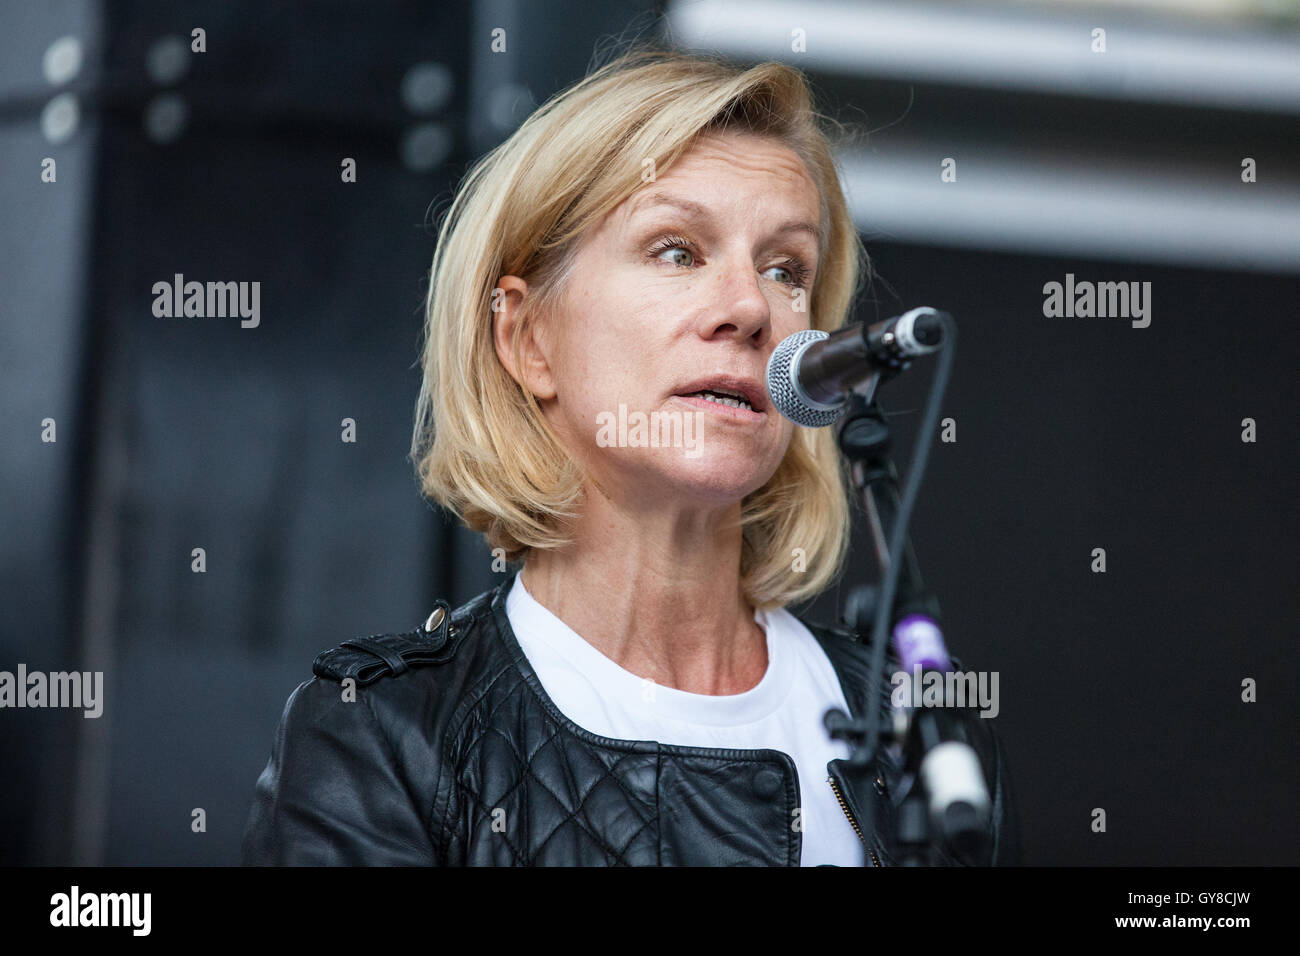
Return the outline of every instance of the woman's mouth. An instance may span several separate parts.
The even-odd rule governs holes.
[[[748,400],[738,395],[711,389],[706,389],[689,394],[673,396],[698,407],[705,408],[723,417],[742,422],[762,422],[766,417],[764,412],[754,410]]]

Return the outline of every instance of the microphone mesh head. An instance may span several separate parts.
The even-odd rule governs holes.
[[[829,333],[819,330],[804,330],[788,336],[776,347],[768,363],[766,377],[767,390],[775,408],[789,420],[800,426],[816,428],[830,425],[838,420],[847,406],[847,402],[834,409],[826,410],[813,406],[796,386],[792,375],[798,355],[804,348],[812,343],[829,337]]]

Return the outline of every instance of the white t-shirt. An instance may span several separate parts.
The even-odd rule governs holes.
[[[594,734],[621,740],[647,740],[671,745],[736,749],[770,748],[788,753],[796,766],[802,809],[802,865],[863,866],[862,844],[845,816],[828,781],[827,761],[849,756],[848,743],[830,738],[823,727],[823,715],[831,706],[849,712],[836,673],[816,638],[788,610],[756,611],[755,620],[766,634],[769,666],[760,683],[741,694],[716,696],[691,693],[659,685],[634,675],[603,655],[528,593],[519,574],[507,596],[506,611],[512,629],[545,690],[562,713],[580,727]]]

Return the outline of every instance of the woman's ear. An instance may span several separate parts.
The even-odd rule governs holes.
[[[519,346],[519,363],[517,367],[513,352],[512,341],[520,322],[524,300],[529,291],[527,282],[518,276],[508,275],[500,278],[492,296],[492,331],[495,350],[500,361],[515,381],[542,400],[554,398],[556,394],[551,368],[538,335],[538,322],[530,321],[522,331]]]

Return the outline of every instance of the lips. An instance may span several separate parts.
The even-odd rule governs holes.
[[[692,396],[699,392],[710,391],[721,395],[744,399],[755,412],[764,413],[768,405],[766,389],[755,380],[723,375],[701,378],[684,386],[673,394],[683,397]]]

